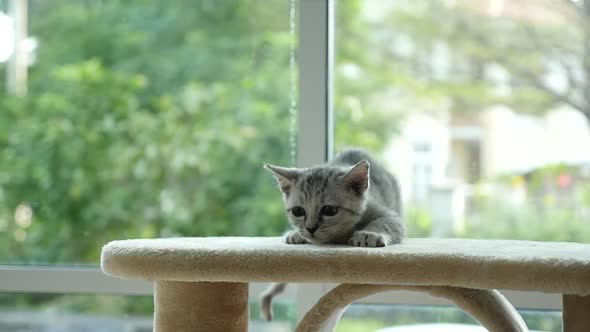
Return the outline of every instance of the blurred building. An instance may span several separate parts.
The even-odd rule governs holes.
[[[489,194],[501,196],[516,205],[527,200],[527,189],[517,183],[507,191],[503,188],[494,188],[493,181],[501,175],[524,175],[549,165],[561,164],[575,166],[590,165],[590,123],[580,112],[565,105],[548,110],[542,115],[523,114],[504,106],[492,107],[468,114],[454,114],[443,106],[435,112],[425,112],[418,110],[408,110],[399,135],[392,142],[386,155],[391,166],[399,176],[406,203],[427,207],[437,222],[443,225],[440,231],[434,231],[441,235],[462,228],[468,197],[473,193],[474,184],[488,183]],[[479,12],[483,15],[529,21],[563,22],[567,13],[560,12],[551,1],[542,2],[534,0],[511,1],[497,0],[473,1],[461,0],[449,1],[450,6],[461,4]],[[506,95],[510,95],[509,74],[502,68],[493,64],[482,69],[485,76],[496,82]],[[444,75],[450,65],[449,53],[442,44],[433,55],[434,72]],[[567,77],[558,71],[547,74],[547,84],[557,91],[567,90]]]
[[[390,163],[402,180],[402,187],[408,199],[419,202],[427,199],[432,186],[441,186],[469,184],[507,174],[524,174],[546,165],[555,164],[583,165],[590,162],[590,141],[590,127],[584,117],[576,110],[565,108],[555,109],[542,116],[519,114],[505,107],[497,107],[473,116],[451,116],[447,112],[436,116],[422,113],[410,114],[404,122],[400,135],[393,140],[390,150],[387,154]]]

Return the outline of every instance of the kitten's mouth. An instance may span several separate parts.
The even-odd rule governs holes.
[[[322,240],[313,234],[311,234],[308,233],[304,236],[309,242],[314,243],[321,243],[322,241]]]
[[[302,230],[300,230],[300,234],[306,239],[311,240],[315,239],[314,235],[306,231]]]

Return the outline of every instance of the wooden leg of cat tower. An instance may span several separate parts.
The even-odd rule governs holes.
[[[365,284],[341,284],[333,289],[321,298],[305,315],[296,328],[296,332],[330,332],[334,331],[340,317],[348,305],[359,299],[381,292],[395,290],[407,290],[427,293],[431,296],[448,299],[473,317],[485,328],[491,332],[524,332],[529,330],[519,313],[506,299],[501,293],[495,290],[489,290],[471,289],[459,287],[430,286],[393,285],[379,284],[375,285]]]
[[[564,294],[563,297],[563,332],[587,332],[590,328],[590,296],[583,296]]]
[[[210,282],[193,282],[157,281],[155,285],[154,302],[155,307],[154,320],[154,332],[160,332],[244,332],[248,330],[248,283]]]

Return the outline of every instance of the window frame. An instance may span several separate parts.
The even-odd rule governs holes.
[[[333,106],[333,82],[335,30],[335,12],[336,0],[299,0],[299,43],[298,50],[299,86],[297,163],[301,168],[325,162],[332,155],[334,135]],[[64,267],[0,265],[0,292],[9,293],[101,294],[124,295],[153,295],[152,283],[146,281],[117,279],[107,276],[97,267]],[[549,294],[514,291],[502,291],[517,308],[547,310],[561,310],[561,296],[557,294]],[[358,303],[420,305],[435,306],[449,304],[448,302],[422,294],[410,292],[388,292],[363,299]],[[323,294],[332,288],[334,284],[298,284],[296,288],[288,293],[296,298],[299,320]],[[265,288],[265,284],[255,284],[250,285],[251,295],[257,295]]]

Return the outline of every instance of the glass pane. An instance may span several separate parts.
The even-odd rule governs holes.
[[[436,332],[486,332],[479,324],[469,316],[460,310],[453,307],[431,306],[382,305],[356,304],[347,309],[336,331],[341,332]],[[561,312],[519,310],[531,332],[532,331],[561,332]]]
[[[0,59],[0,92],[0,263],[62,263],[97,264],[101,245],[115,239],[181,236],[246,235],[277,235],[285,229],[284,212],[271,176],[261,168],[263,162],[294,164],[296,77],[294,57],[296,0],[180,0],[149,2],[116,0],[110,1],[44,0],[28,2],[29,7],[18,7],[15,14],[7,15],[9,4],[23,4],[27,1],[0,1],[0,30],[8,22],[7,36],[14,38],[13,23],[27,17],[28,24],[18,52],[11,50],[9,41],[0,38],[0,50],[11,56]]]
[[[532,1],[452,0],[424,1],[374,0],[342,0],[337,2],[335,89],[335,150],[351,145],[365,147],[381,159],[400,180],[410,236],[444,236],[590,242],[590,97],[589,44],[590,5],[587,1]]]
[[[76,295],[46,294],[0,294],[0,331],[39,332],[77,332],[81,331],[90,332],[152,332],[153,305],[151,296]],[[269,323],[258,320],[258,306],[256,300],[251,300],[250,307],[250,331],[257,332],[287,332],[293,330],[296,319],[294,302],[277,301],[274,310],[273,322]]]

